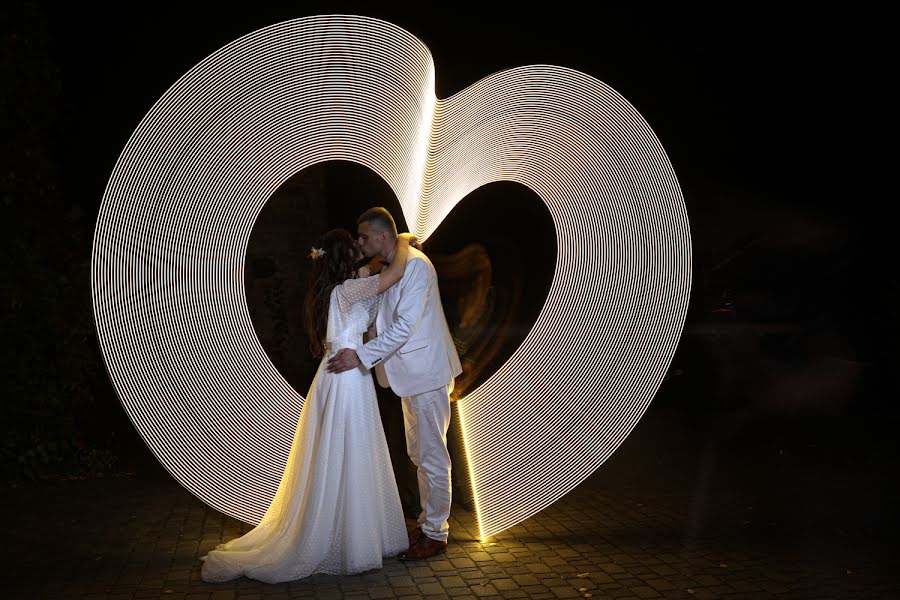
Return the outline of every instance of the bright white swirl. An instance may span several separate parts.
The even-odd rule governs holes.
[[[603,463],[633,428],[656,392],[674,353],[684,323],[691,278],[690,238],[685,206],[672,167],[652,130],[634,108],[611,88],[584,73],[554,66],[527,66],[491,75],[446,101],[435,99],[433,61],[425,45],[405,30],[376,19],[344,15],[304,18],[276,24],[242,37],[209,56],[183,76],[154,105],[131,136],[107,185],[97,222],[92,259],[92,289],[98,336],[113,384],[131,420],[157,458],[182,485],[212,507],[248,523],[258,523],[274,495],[284,468],[304,398],[279,375],[261,346],[249,317],[243,277],[247,246],[255,220],[274,191],[293,174],[323,160],[348,160],[364,165],[382,177],[398,196],[406,221],[425,239],[461,199],[481,185],[498,180],[519,181],[541,197],[551,212],[558,239],[557,266],[545,306],[523,344],[494,375],[459,404],[482,537],[493,535],[518,523],[558,499]]]

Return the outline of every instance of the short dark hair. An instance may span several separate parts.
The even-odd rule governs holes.
[[[395,222],[389,211],[383,207],[374,207],[367,210],[361,214],[357,221],[357,225],[367,222],[374,224],[380,231],[389,231],[395,238],[397,235],[397,230]]]

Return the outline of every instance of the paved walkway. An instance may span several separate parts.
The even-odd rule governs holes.
[[[244,578],[218,585],[201,582],[199,557],[220,542],[240,535],[250,527],[211,510],[165,475],[128,478],[43,483],[8,489],[2,502],[7,524],[3,542],[4,598],[148,599],[153,598],[194,600],[320,598],[720,598],[753,599],[900,598],[900,557],[896,545],[898,496],[892,485],[896,440],[851,432],[836,438],[837,422],[796,432],[790,424],[723,436],[714,428],[650,412],[613,458],[574,491],[538,515],[482,545],[472,513],[455,506],[451,524],[451,543],[446,556],[414,564],[386,558],[383,569],[355,576],[316,576],[300,581],[270,586]]]

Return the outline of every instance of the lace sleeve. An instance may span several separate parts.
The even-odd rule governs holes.
[[[334,289],[338,308],[343,314],[350,314],[353,303],[366,302],[374,304],[373,299],[377,297],[379,284],[379,274],[373,276],[354,279],[348,279]]]

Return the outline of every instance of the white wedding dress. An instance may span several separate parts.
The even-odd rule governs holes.
[[[340,348],[359,348],[363,334],[374,320],[378,299],[378,275],[348,280],[333,289],[330,299],[326,338],[327,351],[315,375],[300,416],[282,480],[266,514],[253,530],[216,548],[203,557],[202,580],[209,582],[225,581],[243,576],[269,583],[292,581],[315,573],[350,574],[382,567],[382,557],[395,555],[409,547],[401,504],[390,460],[371,374],[361,367],[334,375],[324,368],[328,358]]]

